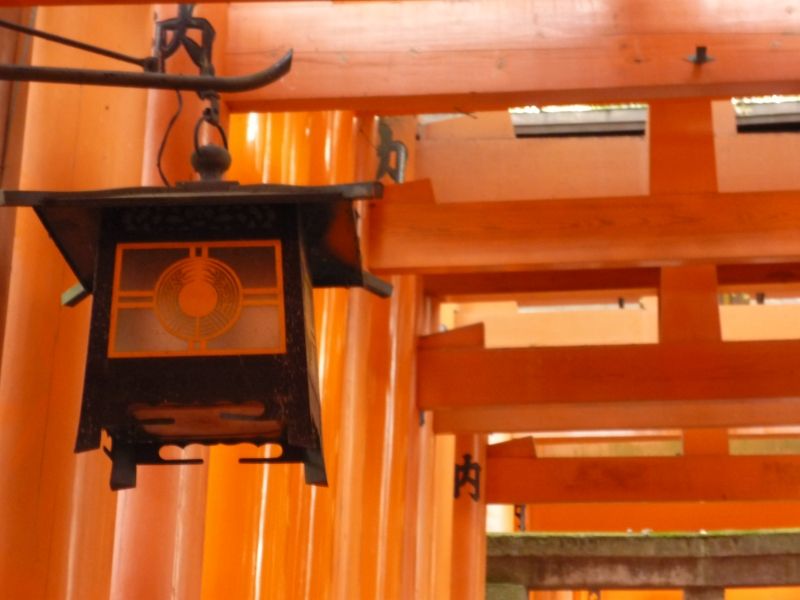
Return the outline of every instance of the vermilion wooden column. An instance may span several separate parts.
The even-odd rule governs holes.
[[[115,495],[108,488],[109,462],[100,452],[73,455],[80,401],[89,321],[90,300],[71,310],[60,306],[60,293],[76,281],[31,210],[19,210],[16,226],[3,365],[0,371],[0,590],[9,598],[108,599],[111,545],[113,535]],[[24,118],[25,126],[20,185],[23,189],[73,190],[132,185],[139,181],[145,95],[142,91],[31,84],[25,115],[17,115],[17,124]],[[74,38],[91,39],[100,45],[125,47],[131,53],[146,53],[150,43],[146,34],[149,12],[145,7],[101,8],[40,9],[37,24],[40,28]],[[33,44],[33,62],[95,69],[109,66],[107,60],[39,41]]]
[[[303,588],[302,575],[297,571],[305,566],[306,553],[310,542],[305,535],[309,524],[309,496],[303,480],[302,468],[298,465],[284,465],[264,469],[266,495],[262,495],[259,513],[263,528],[258,541],[261,551],[257,561],[258,572],[255,583],[261,598],[289,598]],[[268,181],[299,184],[308,183],[308,165],[310,154],[309,138],[311,134],[309,113],[285,114],[281,120],[281,129],[275,128],[276,139],[281,145],[280,160],[269,168],[279,170],[280,179]]]
[[[18,187],[19,181],[19,161],[21,156],[23,116],[27,94],[27,84],[0,81],[0,143],[2,147],[0,158],[0,181],[3,187],[10,189]],[[4,336],[12,251],[13,247],[16,210],[8,208],[0,212],[0,365],[2,361],[2,341]],[[0,61],[7,63],[26,63],[30,60],[29,44],[23,44],[22,35],[9,30],[5,30],[0,33]],[[29,23],[33,12],[29,9],[15,8],[0,9],[0,18],[14,23]]]
[[[486,517],[485,478],[486,435],[457,435],[455,447],[455,469],[463,468],[471,462],[476,464],[481,468],[478,474],[480,485],[467,484],[460,488],[458,496],[454,498],[453,509],[451,588],[450,600],[478,600],[484,598],[486,581],[486,533],[485,529]]]
[[[207,464],[184,466],[139,467],[137,488],[119,492],[111,588],[111,597],[115,599],[136,599],[199,598],[202,574],[207,472]],[[206,104],[201,102],[195,93],[183,92],[183,112],[170,134],[163,156],[162,167],[171,183],[194,179],[189,161],[193,148],[193,128]],[[147,126],[145,131],[142,185],[163,185],[156,169],[156,158],[167,124],[177,108],[176,94],[171,91],[152,90],[147,93]],[[195,14],[208,18],[216,29],[215,58],[225,45],[226,5],[199,6]],[[197,69],[181,49],[167,64],[170,72],[196,73]],[[176,15],[176,8],[172,5],[155,5],[155,13],[158,20]],[[194,447],[184,450],[184,456],[208,458],[207,449]]]
[[[717,182],[711,100],[707,98],[653,100],[649,103],[648,132],[650,143],[650,189],[652,194],[676,194],[717,191]]]
[[[203,598],[215,599],[221,596],[267,598],[332,598],[334,563],[332,559],[336,524],[333,500],[339,477],[339,441],[348,303],[348,292],[343,290],[316,290],[314,299],[317,333],[323,424],[323,445],[330,488],[317,488],[304,485],[301,469],[295,465],[260,467],[237,465],[235,456],[248,452],[247,448],[212,448],[204,566]],[[323,184],[353,180],[353,162],[350,158],[354,119],[350,113],[295,113],[262,115],[236,115],[232,122],[231,135],[235,165],[232,177],[247,183],[268,182],[272,183]]]
[[[717,190],[716,163],[711,102],[706,99],[652,102],[650,106],[650,178],[652,194],[713,192]],[[659,295],[659,343],[695,341],[721,341],[716,267],[712,265],[691,265],[679,267],[662,268]],[[706,453],[710,447],[715,453],[727,453],[727,432],[723,430],[684,431],[684,453]]]
[[[650,189],[656,203],[658,195],[672,193],[687,194],[717,191],[715,149],[711,102],[707,99],[652,101],[649,112],[650,159]],[[700,340],[716,340],[720,339],[719,318],[716,294],[716,268],[712,265],[662,268],[660,304],[660,338],[661,342]]]
[[[259,598],[265,555],[271,555],[271,549],[264,544],[267,513],[267,498],[272,481],[267,477],[270,467],[238,464],[238,457],[252,455],[266,456],[270,450],[238,446],[229,447],[221,445],[210,449],[203,566],[202,597],[211,600],[224,596]],[[229,177],[244,184],[262,183],[270,178],[263,172],[265,155],[274,157],[277,163],[283,135],[268,135],[276,126],[276,120],[283,124],[283,117],[236,115],[231,120],[229,131],[233,162]]]
[[[315,292],[315,297],[323,420],[323,442],[330,485],[327,489],[304,486],[301,471],[294,466],[244,467],[221,459],[227,449],[213,449],[207,524],[203,597],[211,599],[223,595],[277,599],[436,597],[416,594],[415,569],[431,555],[429,520],[417,521],[416,478],[416,449],[432,450],[418,442],[419,421],[414,404],[412,378],[419,289],[413,277],[397,278],[392,300],[378,299],[361,290]],[[239,180],[322,184],[371,178],[374,170],[354,176],[356,147],[366,135],[351,113],[236,115],[231,132],[238,159],[235,176]],[[423,556],[407,557],[418,545]]]

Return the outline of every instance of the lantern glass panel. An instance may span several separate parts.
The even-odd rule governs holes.
[[[285,313],[282,278],[281,246],[278,240],[159,243],[126,243],[117,245],[116,250],[108,354],[110,358],[244,354],[285,354]]]

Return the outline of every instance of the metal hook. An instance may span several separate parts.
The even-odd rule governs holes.
[[[708,55],[708,50],[706,46],[697,46],[694,54],[686,58],[686,60],[698,66],[702,65],[709,62],[713,62],[714,58]]]

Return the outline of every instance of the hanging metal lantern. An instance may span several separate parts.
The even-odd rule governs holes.
[[[253,78],[216,78],[210,61],[213,30],[207,21],[193,17],[191,5],[182,5],[178,18],[158,24],[155,56],[137,60],[148,72],[141,74],[0,66],[0,77],[65,82],[130,85],[194,90],[209,103],[195,129],[195,152],[191,161],[203,181],[164,188],[137,188],[75,193],[3,191],[0,206],[32,206],[80,282],[62,300],[70,306],[90,293],[94,296],[88,354],[76,452],[99,448],[103,429],[110,435],[111,489],[135,487],[137,465],[192,463],[200,460],[171,460],[161,457],[163,447],[196,444],[276,444],[282,454],[272,458],[244,458],[242,463],[303,462],[307,483],[327,483],[321,445],[321,419],[311,287],[360,286],[387,297],[392,287],[362,270],[353,200],[382,196],[379,182],[317,187],[273,185],[244,186],[219,180],[231,162],[226,147],[198,144],[198,132],[203,123],[216,128],[227,145],[219,120],[219,90],[253,88],[280,77],[290,69],[291,53]],[[196,77],[166,75],[163,61],[183,45],[202,72]],[[186,35],[191,28],[202,31],[202,46]],[[108,51],[77,44],[84,49],[108,55]],[[13,26],[32,35],[55,36]],[[75,47],[76,41],[57,39]]]
[[[163,459],[158,452],[166,445],[253,443],[281,445],[281,457],[246,462],[303,462],[308,483],[325,483],[320,434],[320,411],[311,289],[315,286],[363,286],[385,297],[392,289],[362,270],[352,200],[381,196],[380,183],[319,187],[255,186],[191,184],[172,189],[150,188],[87,193],[4,192],[3,205],[33,207],[79,280],[81,289],[91,290],[94,297],[84,391],[76,451],[99,448],[102,428],[111,436],[112,489],[135,486],[136,465],[184,462]]]

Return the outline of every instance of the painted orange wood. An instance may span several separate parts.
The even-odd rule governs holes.
[[[330,488],[326,489],[315,488],[307,490],[311,517],[305,545],[306,556],[299,559],[304,571],[301,583],[304,599],[329,598],[334,567],[331,558],[335,532],[333,490],[342,480],[337,459],[341,432],[340,427],[343,406],[341,393],[343,383],[346,340],[346,323],[349,304],[349,292],[341,289],[317,290],[314,295],[321,397],[323,404],[322,425],[323,447]],[[320,113],[311,115],[310,182],[324,184],[349,180],[353,167],[352,161],[344,160],[337,161],[336,157],[349,154],[352,141],[352,115],[345,113]],[[262,597],[269,598],[269,587],[262,586]]]
[[[524,405],[538,403],[594,403],[636,401],[662,401],[791,398],[797,396],[800,375],[793,367],[800,354],[800,341],[763,341],[717,343],[709,342],[607,346],[477,349],[469,347],[438,349],[420,348],[418,361],[419,403],[424,409],[498,405]]]
[[[650,190],[657,202],[659,194],[670,193],[714,192],[718,190],[712,103],[699,99],[651,102],[649,109],[650,171]],[[659,291],[659,342],[664,343],[700,341],[717,342],[722,340],[718,295],[717,270],[713,264],[676,267],[662,267]],[[695,429],[683,431],[684,454],[711,453],[728,454],[727,429]]]
[[[652,195],[665,194],[708,193],[717,191],[716,161],[711,101],[702,99],[669,99],[650,102],[648,113],[648,130],[650,145],[650,191]]]
[[[202,598],[216,598],[223,595],[259,597],[266,550],[263,539],[265,533],[267,492],[269,481],[266,467],[238,465],[238,457],[255,455],[266,456],[272,451],[268,447],[257,450],[239,446],[231,447],[219,446],[210,449],[208,489],[203,550]],[[231,120],[229,135],[232,152],[236,157],[230,177],[244,183],[261,183],[264,155],[279,156],[281,135],[271,139],[262,133],[273,123],[267,115],[255,121],[244,115],[235,115]]]
[[[661,279],[659,291],[659,339],[661,343],[704,341],[720,341],[721,337],[716,268],[712,265],[695,265],[682,267],[665,267],[661,269]]]
[[[402,424],[408,439],[401,440],[398,455],[405,455],[406,459],[402,474],[403,480],[398,483],[396,493],[402,497],[402,502],[405,507],[405,520],[397,550],[400,554],[400,565],[398,598],[433,598],[427,589],[428,579],[425,574],[431,567],[431,520],[434,510],[430,492],[432,487],[430,470],[433,464],[433,432],[430,420],[425,420],[416,405],[415,386],[415,373],[417,333],[424,330],[423,321],[423,310],[424,300],[418,278],[403,277],[396,280],[395,294],[407,296],[392,306],[394,310],[402,311],[398,315],[398,331],[405,332],[396,354],[396,367],[404,376],[402,380],[407,386],[401,390],[407,402],[400,405]],[[413,307],[413,310],[400,310],[403,306]],[[411,368],[411,372],[403,371]]]
[[[402,597],[414,597],[434,599],[445,598],[445,591],[449,586],[449,577],[444,576],[447,570],[439,566],[437,549],[449,544],[449,537],[445,541],[440,529],[445,528],[449,534],[451,522],[442,515],[453,505],[450,497],[445,494],[437,495],[437,484],[441,484],[442,478],[446,481],[449,469],[436,473],[436,451],[440,436],[434,436],[432,421],[429,416],[416,430],[412,429],[411,441],[417,440],[409,454],[407,500],[409,508],[407,524],[408,529],[404,543],[404,572],[401,589]],[[415,414],[419,417],[415,406]]]
[[[462,435],[456,437],[455,450],[455,465],[463,465],[467,455],[475,462],[481,465],[480,476],[480,491],[477,499],[473,498],[474,487],[468,484],[461,488],[459,495],[453,502],[452,558],[451,569],[451,600],[481,600],[485,597],[486,550],[485,525],[486,521],[487,483],[486,437],[481,435]]]
[[[566,298],[573,296],[600,298],[616,298],[628,295],[641,295],[654,294],[659,282],[659,270],[654,268],[632,269],[595,269],[564,271],[554,270],[499,272],[464,272],[428,274],[421,276],[425,292],[444,301],[476,301],[496,295],[513,299],[530,295]]]
[[[423,179],[409,181],[401,185],[388,185],[385,187],[382,199],[376,202],[387,203],[408,203],[418,207],[425,204],[433,204],[435,201],[434,192],[430,181]]]
[[[544,299],[551,298],[557,302],[568,303],[570,299],[592,299],[613,301],[620,297],[640,296],[655,294],[659,286],[659,268],[632,268],[627,269],[546,270],[503,272],[455,272],[422,275],[422,281],[426,294],[448,301],[470,302],[493,297],[515,299],[528,296]],[[717,265],[718,291],[743,293],[772,292],[790,293],[800,287],[800,263],[777,263],[771,264]]]
[[[728,430],[724,429],[707,429],[697,428],[683,431],[683,453],[686,455],[727,455],[729,452]]]
[[[367,398],[381,399],[385,406],[381,423],[370,426],[367,437],[375,439],[378,431],[383,430],[383,443],[380,453],[376,452],[381,464],[381,476],[373,485],[378,492],[375,531],[366,533],[362,548],[367,549],[372,540],[381,542],[374,548],[375,574],[375,597],[404,597],[402,589],[413,595],[415,589],[417,538],[415,523],[417,507],[413,506],[417,497],[409,495],[409,488],[415,492],[419,483],[408,478],[417,474],[418,465],[409,463],[414,457],[421,458],[414,444],[418,439],[419,420],[413,398],[413,369],[416,335],[416,304],[419,299],[413,280],[409,278],[394,279],[395,288],[389,308],[389,330],[397,333],[389,339],[387,386],[385,394],[368,393]],[[373,373],[381,373],[371,352],[368,366]],[[366,411],[380,414],[373,406]]]
[[[295,566],[306,564],[296,558],[299,551],[304,559],[311,547],[305,542],[310,522],[311,498],[303,489],[302,470],[296,465],[275,467],[248,466],[237,464],[240,456],[271,456],[272,448],[217,447],[211,449],[211,463],[205,533],[202,592],[204,598],[216,598],[220,595],[242,597],[283,597],[289,589],[303,589],[305,577]],[[236,155],[236,170],[230,175],[243,183],[278,182],[307,183],[307,173],[291,172],[286,163],[297,157],[302,164],[309,160],[307,133],[309,114],[297,114],[290,118],[286,115],[247,116],[239,114],[232,119],[230,133],[232,150]],[[297,519],[289,520],[290,511],[295,511]],[[265,162],[267,155],[272,159],[270,164]]]
[[[487,502],[492,503],[623,502],[800,500],[800,458],[793,456],[698,456],[664,457],[616,458],[488,458],[487,463]]]
[[[384,442],[380,423],[385,414],[380,403],[386,393],[386,367],[371,362],[371,358],[385,361],[388,357],[387,341],[380,338],[378,332],[388,316],[386,309],[380,307],[370,298],[359,292],[351,292],[347,329],[348,342],[343,393],[340,447],[340,464],[342,476],[349,474],[348,481],[334,488],[337,526],[332,554],[335,567],[332,589],[332,597],[367,597],[376,590],[375,556],[378,524],[374,515],[363,514],[365,510],[380,511],[378,491],[374,487],[380,485],[380,453]],[[378,373],[370,373],[370,367],[378,367]],[[371,453],[364,452],[369,446]]]
[[[623,136],[606,138],[572,137],[549,139],[518,139],[512,138],[421,140],[418,144],[418,177],[431,179],[439,203],[455,202],[505,201],[610,196],[640,196],[648,194],[648,156],[646,139],[641,136]],[[454,171],[464,176],[453,177]],[[466,117],[460,121],[473,121]]]
[[[118,498],[110,595],[114,598],[168,598],[173,594],[188,597],[199,597],[202,559],[203,519],[205,511],[206,469],[200,466],[140,468],[136,489],[124,493],[123,498]]]
[[[420,597],[435,600],[451,600],[453,505],[453,466],[455,462],[455,435],[434,435],[433,419],[430,412],[420,413],[424,421],[420,429],[420,447],[421,459],[419,471],[422,476],[420,492],[417,499],[420,516],[416,524],[417,541],[415,563]],[[440,314],[432,301],[426,299],[419,316],[418,334],[427,334],[435,330],[440,324]]]
[[[303,486],[299,469],[285,466],[266,467],[263,477],[242,471],[243,467],[220,460],[220,450],[213,449],[206,529],[203,597],[211,599],[223,594],[276,598],[406,597],[404,590],[415,590],[409,597],[430,598],[424,567],[432,556],[431,511],[425,491],[431,489],[432,427],[420,430],[413,394],[412,375],[419,290],[413,278],[398,278],[392,300],[379,300],[361,291],[331,290],[315,294],[323,412],[323,442],[330,484],[329,489]],[[280,115],[240,115],[233,117],[232,147],[243,156],[235,176],[244,181],[329,183],[354,180],[356,144],[365,125],[348,113],[300,113]]]
[[[294,591],[303,587],[303,576],[297,568],[304,566],[309,541],[305,535],[310,518],[309,511],[309,497],[304,487],[302,468],[298,465],[288,465],[280,467],[264,469],[265,484],[260,493],[260,505],[256,506],[259,519],[263,519],[262,532],[256,540],[262,551],[255,556],[257,574],[255,584],[261,597],[287,598]],[[310,159],[310,115],[306,113],[296,113],[284,116],[281,121],[282,128],[275,141],[281,145],[277,168],[280,174],[277,181],[298,184],[308,183],[308,163]],[[246,582],[250,574],[240,569],[237,574]],[[256,474],[242,473],[242,477],[253,478]]]
[[[77,456],[73,454],[85,358],[90,302],[71,310],[59,306],[60,292],[75,281],[32,211],[19,211],[15,230],[4,359],[0,376],[0,470],[4,482],[0,487],[0,588],[9,597],[32,598],[104,599],[108,598],[116,498],[108,489],[109,462],[100,452]],[[22,167],[19,185],[24,189],[80,189],[137,184],[140,179],[145,95],[127,90],[81,90],[75,87],[31,85],[26,112],[15,117],[18,125],[25,119],[24,144],[19,158]],[[146,7],[97,9],[73,8],[39,10],[37,23],[58,33],[80,37],[93,32],[102,43],[123,43],[144,51],[148,46],[145,32],[149,15]],[[37,42],[32,47],[32,60],[40,64],[60,60],[64,64],[96,68],[106,62]],[[124,157],[106,151],[125,139],[127,151]]]
[[[28,85],[23,83],[0,82],[0,139],[5,150],[0,158],[0,175],[4,188],[17,188],[19,183],[19,159],[22,153],[22,119],[11,117],[23,113],[25,109]],[[0,365],[2,362],[2,342],[5,325],[16,210],[8,209],[0,212]],[[30,48],[21,45],[21,36],[10,30],[0,32],[0,61],[8,63],[23,63],[28,61]],[[2,8],[0,12],[0,18],[17,23],[30,22],[32,10],[23,8]]]
[[[796,399],[772,398],[759,400],[712,400],[609,402],[582,404],[578,405],[569,403],[503,404],[488,406],[462,406],[455,409],[436,409],[432,411],[435,432],[440,433],[563,431],[582,431],[623,429],[756,427],[783,426],[789,423],[797,423],[800,418],[800,402]]]
[[[477,432],[593,429],[754,426],[797,422],[799,413],[795,364],[800,346],[797,341],[716,343],[700,342],[626,346],[493,349],[458,348],[418,350],[418,403],[424,409],[435,410],[435,428],[441,432]]]
[[[536,458],[536,451],[533,438],[529,436],[527,437],[513,438],[504,442],[489,445],[487,448],[487,459],[504,458],[510,458],[514,457],[521,458]]]
[[[228,48],[230,72],[240,74],[257,70],[291,46],[296,50],[293,72],[283,83],[230,98],[237,110],[275,110],[321,108],[349,108],[402,113],[470,111],[532,103],[596,102],[683,96],[722,96],[797,92],[795,65],[800,44],[791,33],[798,26],[797,7],[786,3],[766,6],[751,0],[740,0],[722,5],[684,1],[670,4],[675,10],[667,10],[655,0],[634,3],[622,0],[590,5],[575,1],[553,4],[544,0],[476,0],[454,4],[443,0],[421,2],[315,2],[240,4],[231,7],[231,36]],[[699,68],[685,59],[702,43],[716,60]]]
[[[800,258],[800,241],[795,232],[800,223],[800,212],[795,192],[667,195],[658,198],[640,197],[544,201],[419,205],[409,202],[371,201],[368,238],[371,268],[378,273],[437,273],[461,271],[511,271],[529,269],[576,269],[708,263],[792,262]]]
[[[453,466],[455,462],[455,435],[438,435],[434,437],[435,443],[433,472],[435,476],[433,484],[433,506],[431,518],[431,564],[423,571],[428,577],[428,589],[430,598],[446,600],[452,600],[452,566],[454,510],[453,495]]]
[[[484,323],[477,323],[475,324],[437,333],[421,336],[417,341],[418,348],[431,349],[443,349],[464,347],[468,348],[472,347],[483,348],[485,338]]]
[[[453,142],[457,140],[468,141],[478,139],[514,139],[515,135],[510,115],[507,111],[496,111],[480,112],[465,113],[454,118],[447,118],[427,124],[419,123],[419,133],[420,141],[449,141]],[[425,160],[418,157],[416,161],[417,170],[424,168]],[[421,148],[425,144],[419,144]]]

